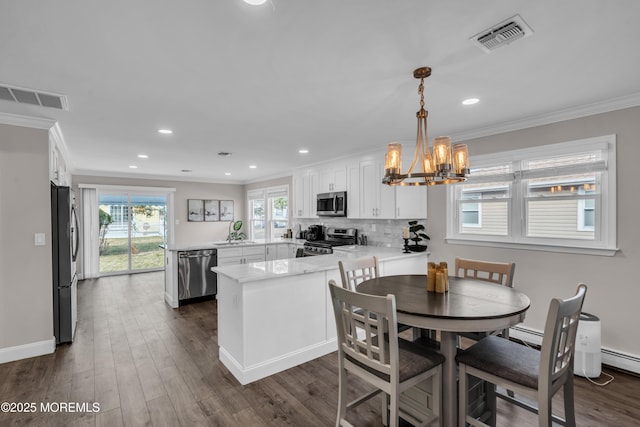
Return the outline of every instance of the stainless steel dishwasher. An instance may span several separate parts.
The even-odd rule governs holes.
[[[217,293],[217,276],[210,268],[217,266],[217,249],[207,249],[203,250],[178,251],[178,288],[179,304],[194,299],[213,296]]]

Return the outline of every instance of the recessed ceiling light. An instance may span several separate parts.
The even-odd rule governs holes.
[[[158,132],[162,134],[172,134],[173,132],[172,130],[168,129],[159,129]]]
[[[254,169],[258,168],[257,167],[256,165],[250,165],[249,168]]]
[[[265,0],[244,0],[245,2],[246,3],[252,5],[260,5],[265,3],[267,1]]]
[[[130,165],[129,168],[133,169],[137,169],[137,166],[135,165]]]
[[[307,149],[300,149],[299,152],[301,154],[305,154],[309,153],[309,150]]]
[[[149,156],[145,154],[140,154],[136,157],[143,159],[148,159]]]
[[[464,105],[471,105],[475,104],[479,102],[479,99],[477,98],[469,98],[462,101],[463,106]]]
[[[225,172],[225,176],[229,176],[232,174],[229,172]]]

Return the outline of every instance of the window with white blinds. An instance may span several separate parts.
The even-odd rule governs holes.
[[[616,251],[616,208],[615,135],[606,136],[470,158],[473,168],[467,182],[448,187],[447,241],[454,243],[481,244],[518,247],[525,245],[530,249],[593,253],[611,255]]]

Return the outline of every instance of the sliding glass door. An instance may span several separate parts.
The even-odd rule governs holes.
[[[130,192],[126,193],[101,191],[98,198],[99,202],[99,271],[101,275],[116,274],[124,274],[134,272],[159,270],[164,268],[164,250],[160,247],[166,243],[166,218],[167,196]]]

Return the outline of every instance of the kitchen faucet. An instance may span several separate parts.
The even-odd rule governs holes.
[[[229,223],[228,235],[227,240],[230,244],[231,241],[231,230],[232,226],[234,223],[233,218]]]

